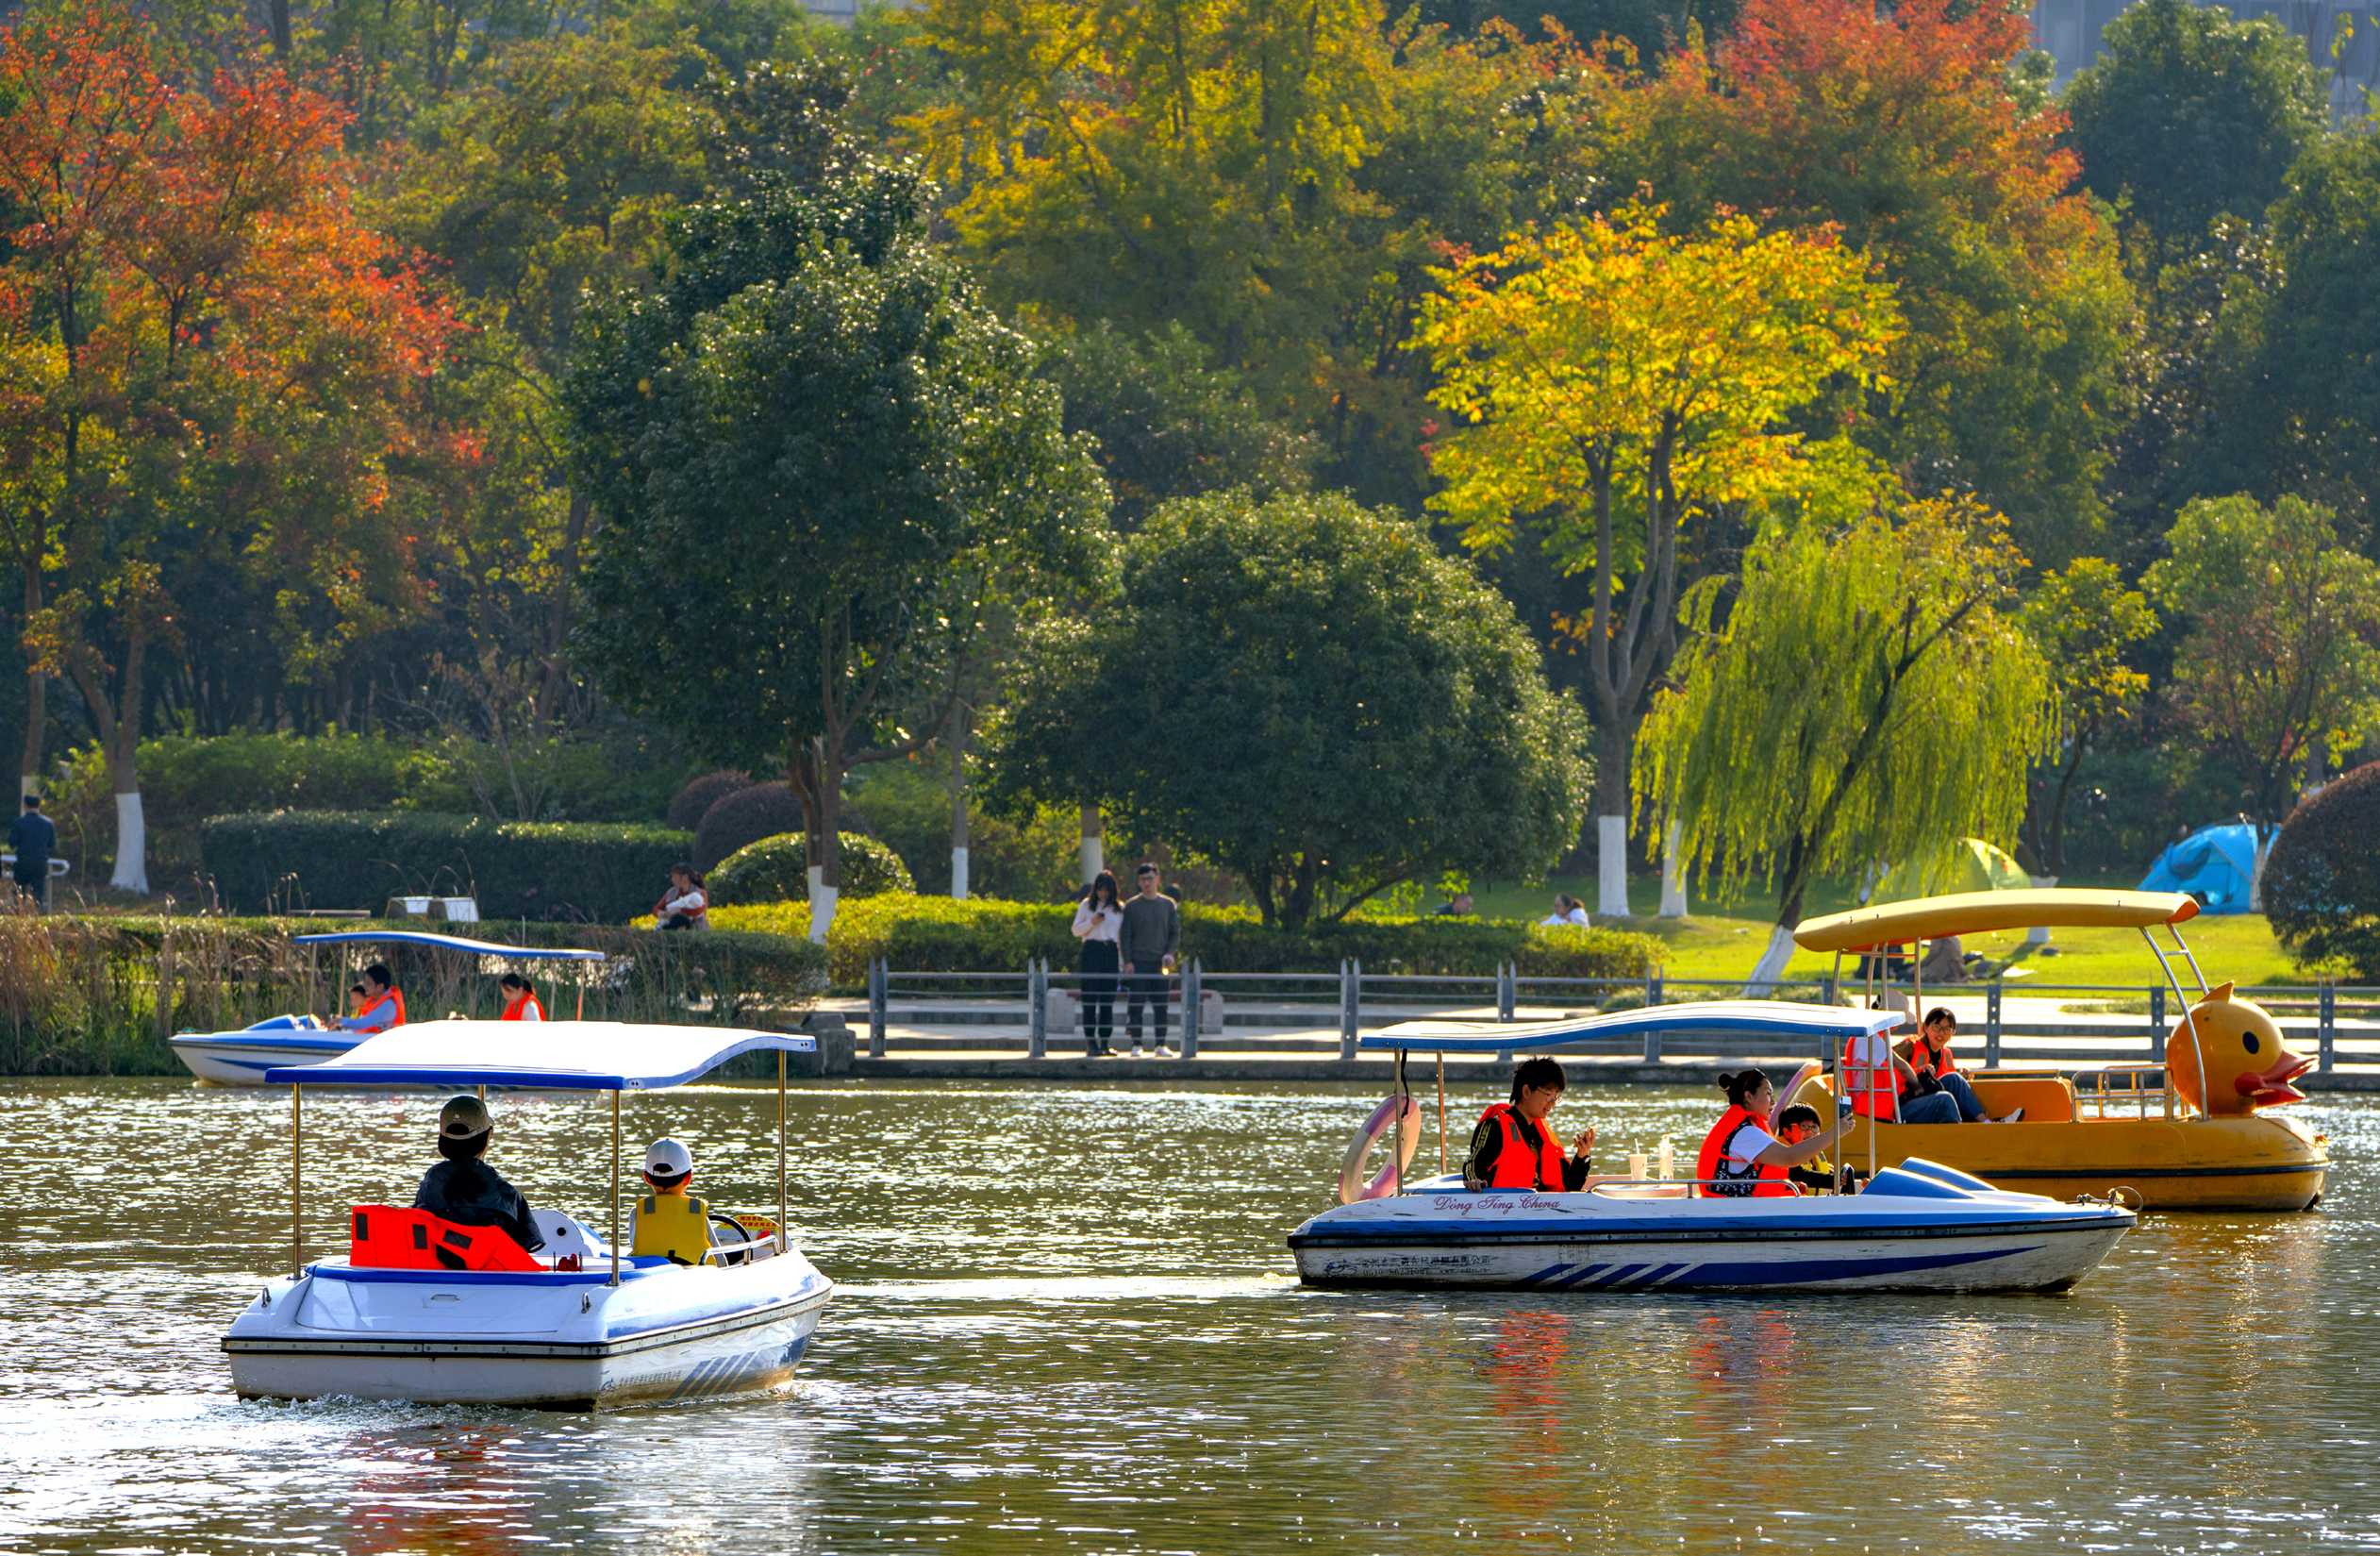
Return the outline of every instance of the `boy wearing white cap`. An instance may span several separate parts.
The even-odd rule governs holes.
[[[711,1242],[707,1202],[688,1193],[694,1163],[688,1146],[674,1138],[663,1137],[649,1146],[642,1174],[650,1192],[638,1199],[631,1212],[632,1255],[660,1256],[681,1264],[701,1264]]]

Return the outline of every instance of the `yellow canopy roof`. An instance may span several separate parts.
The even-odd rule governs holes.
[[[2111,890],[2054,888],[1969,893],[1889,902],[1804,921],[1793,933],[1799,946],[1811,951],[1857,951],[1935,938],[2045,926],[2055,928],[2141,928],[2184,922],[2199,913],[2198,903],[2187,894]]]

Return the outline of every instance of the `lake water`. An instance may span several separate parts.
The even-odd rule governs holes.
[[[2326,1204],[2308,1215],[2151,1217],[2074,1293],[2057,1297],[1759,1299],[1315,1293],[1297,1286],[1283,1236],[1326,1200],[1340,1147],[1373,1098],[1333,1088],[809,1087],[792,1097],[792,1220],[810,1257],[841,1285],[794,1386],[774,1397],[593,1415],[235,1400],[217,1342],[233,1313],[287,1258],[288,1096],[150,1081],[0,1081],[0,1149],[13,1190],[0,1204],[0,1549],[99,1551],[1433,1551],[1479,1548],[2177,1551],[2380,1548],[2380,1370],[2368,1358],[2380,1267],[2380,1104],[2322,1098],[2302,1108],[2340,1161]],[[407,1198],[430,1152],[437,1097],[315,1094],[306,1105],[310,1246],[329,1248],[348,1203]],[[592,1099],[498,1096],[495,1161],[533,1199],[603,1222],[608,1114]],[[770,1094],[720,1086],[630,1101],[631,1138],[673,1131],[696,1146],[701,1187],[724,1206],[774,1210]],[[1556,1117],[1598,1124],[1606,1161],[1671,1132],[1687,1160],[1717,1108],[1699,1092],[1579,1088]],[[1458,1118],[1492,1098],[1457,1096]]]

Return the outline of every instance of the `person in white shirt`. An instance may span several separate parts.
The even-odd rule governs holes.
[[[1111,872],[1102,871],[1078,903],[1071,931],[1082,943],[1079,966],[1082,974],[1082,1021],[1087,1057],[1111,1056],[1114,1001],[1120,965],[1120,934],[1123,919],[1118,885]]]
[[[689,864],[681,863],[673,866],[670,872],[670,884],[654,909],[657,929],[664,930],[702,929],[707,928],[707,903],[701,875]]]
[[[1546,927],[1589,927],[1589,920],[1582,902],[1566,893],[1556,894],[1552,913],[1540,923]]]

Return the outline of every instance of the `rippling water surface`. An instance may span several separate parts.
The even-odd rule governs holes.
[[[796,1385],[772,1397],[596,1415],[235,1400],[217,1341],[234,1313],[287,1257],[288,1097],[155,1081],[0,1082],[0,1548],[92,1550],[1204,1551],[1530,1548],[2189,1551],[2380,1548],[2380,1370],[2369,1359],[2380,1274],[2380,1103],[2321,1099],[2303,1108],[2343,1163],[2315,1213],[2151,1218],[2066,1297],[1697,1299],[1676,1297],[1343,1295],[1300,1289],[1282,1238],[1324,1201],[1340,1146],[1371,1098],[1326,1088],[812,1087],[791,1101],[792,1218],[812,1259],[841,1284]],[[328,1247],[348,1203],[407,1198],[430,1152],[437,1097],[316,1094],[307,1104],[308,1241]],[[591,1099],[498,1096],[497,1163],[532,1198],[602,1222],[608,1118]],[[715,1202],[774,1209],[770,1094],[719,1086],[631,1101],[627,1130],[691,1140]],[[1687,1154],[1716,1110],[1698,1093],[1580,1088],[1556,1118],[1599,1124],[1606,1158],[1671,1132]]]

